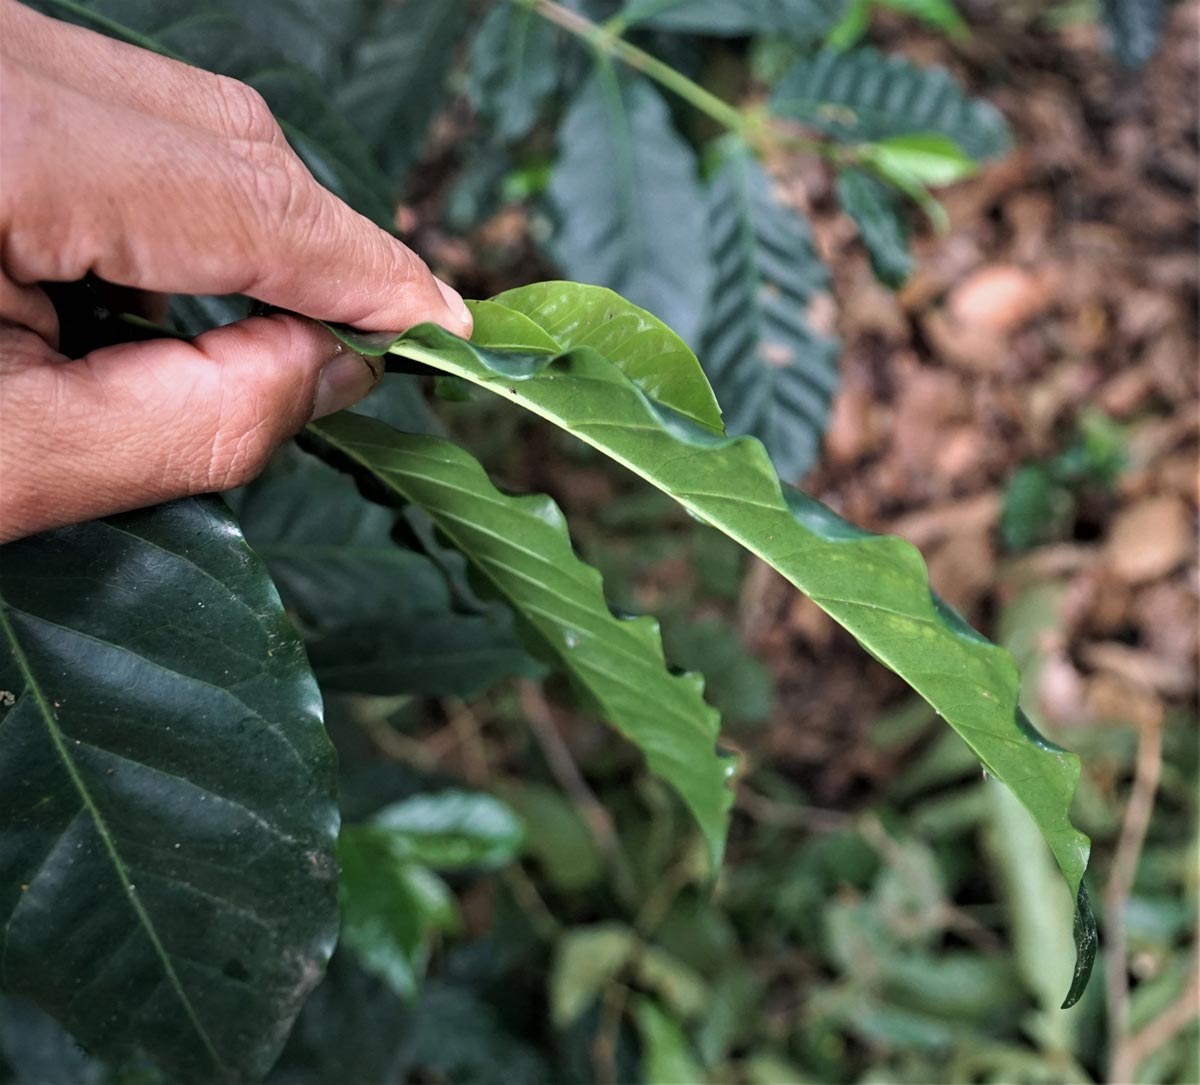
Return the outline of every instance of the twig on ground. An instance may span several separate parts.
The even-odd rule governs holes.
[[[486,747],[483,738],[481,722],[465,703],[455,698],[447,698],[442,702],[449,724],[457,738],[462,757],[464,779],[473,787],[485,788],[489,785],[491,776]]]
[[[1126,808],[1121,832],[1110,875],[1104,891],[1106,939],[1105,954],[1105,988],[1110,1050],[1108,1081],[1114,1085],[1129,1085],[1136,1070],[1135,1051],[1131,1050],[1129,986],[1126,932],[1126,911],[1152,814],[1162,767],[1162,722],[1142,723],[1139,730],[1134,784]]]
[[[532,681],[522,681],[520,685],[520,700],[523,711],[551,772],[587,826],[600,852],[612,870],[616,887],[623,900],[630,901],[636,897],[636,890],[609,813],[599,801],[584,778],[558,728],[552,711],[540,687]]]
[[[738,789],[735,800],[735,806],[757,822],[787,828],[797,828],[820,832],[827,832],[852,827],[855,822],[854,816],[845,812],[823,808],[777,801],[752,790],[744,781]]]
[[[360,720],[360,725],[379,751],[396,761],[411,765],[424,772],[433,772],[440,768],[442,760],[450,753],[457,741],[452,728],[444,727],[427,738],[415,738],[398,731],[383,720]]]
[[[1139,1065],[1148,1057],[1167,1043],[1184,1028],[1200,1019],[1200,966],[1193,966],[1187,986],[1177,999],[1167,1009],[1151,1020],[1138,1032],[1125,1038],[1124,1042],[1114,1054],[1109,1080],[1112,1085],[1127,1085],[1135,1080],[1134,1076]],[[1197,944],[1200,944],[1200,931],[1196,931]]]

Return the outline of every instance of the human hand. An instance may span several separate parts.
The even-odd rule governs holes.
[[[376,378],[366,363],[313,321],[282,315],[244,320],[186,342],[163,339],[103,348],[71,361],[58,352],[59,328],[55,310],[39,282],[75,282],[91,272],[107,282],[148,292],[241,293],[314,318],[344,322],[369,330],[399,330],[426,320],[467,336],[472,321],[459,295],[434,277],[419,257],[321,187],[290,148],[259,95],[245,85],[39,15],[12,0],[0,0],[0,542],[45,529],[190,494],[232,488],[257,475],[279,443],[311,419],[351,405],[368,393]]]

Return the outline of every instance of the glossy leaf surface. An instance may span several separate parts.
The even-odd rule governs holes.
[[[336,808],[333,753],[322,726],[320,698],[296,633],[286,620],[272,583],[219,500],[197,499],[60,530],[0,549],[0,918],[4,931],[0,984],[51,1011],[90,1050],[117,1058],[146,1053],[177,1079],[211,1082],[261,1076],[270,1067],[304,998],[320,975],[336,937]]]
[[[1017,706],[1018,674],[1008,653],[981,637],[930,591],[927,571],[917,550],[903,541],[864,533],[800,492],[781,486],[760,443],[749,438],[718,438],[652,401],[616,367],[594,351],[582,348],[554,359],[486,350],[425,324],[403,335],[392,349],[405,356],[465,378],[523,406],[615,459],[680,502],[693,516],[721,530],[776,569],[854,635],[875,658],[904,678],[960,733],[990,773],[1009,786],[1034,817],[1076,897],[1089,851],[1088,840],[1070,824],[1069,809],[1079,771],[1077,758],[1040,737]]]
[[[503,308],[525,315],[550,336],[557,352],[589,346],[608,358],[652,398],[716,433],[723,432],[721,410],[702,368],[685,342],[655,315],[629,302],[612,290],[566,282],[545,282],[513,289],[496,296],[481,322],[481,334],[497,339],[493,329],[504,319]],[[528,350],[527,346],[514,342],[511,349]],[[545,345],[542,339],[529,339],[540,348]],[[505,332],[516,333],[515,327]]]
[[[796,479],[815,463],[837,379],[837,343],[812,331],[805,312],[816,295],[828,287],[828,275],[814,251],[806,221],[775,197],[770,179],[749,150],[739,147],[730,152],[709,186],[709,237],[715,272],[700,356],[724,410],[729,433],[753,435],[763,441],[781,477]]]
[[[343,870],[340,886],[343,911],[342,939],[368,970],[384,978],[397,993],[405,997],[415,996],[429,956],[432,937],[438,932],[457,928],[459,915],[452,890],[434,871],[497,867],[512,860],[520,850],[524,836],[522,825],[510,809],[490,795],[455,790],[415,795],[387,806],[365,823],[344,827],[338,848]]]
[[[311,423],[306,432],[324,458],[358,475],[368,474],[394,493],[424,510],[439,530],[514,609],[564,671],[600,709],[606,721],[641,749],[651,770],[677,790],[703,830],[714,865],[719,861],[732,794],[727,785],[731,765],[715,751],[720,718],[704,700],[699,676],[670,674],[665,664],[657,624],[651,617],[625,620],[613,616],[605,600],[599,574],[575,557],[561,512],[547,497],[506,497],[493,486],[476,460],[457,446],[435,438],[398,433],[373,420],[345,413]]]

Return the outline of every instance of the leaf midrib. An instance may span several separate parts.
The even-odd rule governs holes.
[[[471,530],[480,531],[510,545],[537,562],[550,564],[544,555],[489,530],[479,523],[453,513],[443,507],[434,512],[427,508],[426,513],[435,521],[448,519],[468,526]],[[621,676],[596,665],[585,657],[567,657],[554,639],[543,631],[542,635],[548,646],[572,672],[585,663],[616,684],[640,693]],[[358,449],[364,446],[347,444],[330,434],[317,423],[311,427],[320,437],[367,470],[374,470],[373,465],[364,459]],[[516,597],[492,574],[480,568],[515,609],[542,614],[554,628],[556,615],[548,611],[542,611]],[[660,708],[683,722],[690,728],[696,727],[697,720],[672,701],[659,698]],[[435,484],[444,488],[455,490],[474,499],[478,496],[473,491],[439,480]],[[385,476],[397,476],[401,478],[410,473],[394,466],[389,466],[376,473]],[[640,666],[643,662],[642,658],[628,652],[623,644],[614,649],[619,654]],[[583,612],[588,624],[594,623],[595,617],[580,603],[570,598],[559,602],[568,602]],[[511,575],[528,580],[527,576],[514,566],[494,562]],[[443,523],[440,527],[458,546],[460,542],[452,528]],[[397,489],[404,490],[403,482],[397,481],[392,483]],[[604,697],[593,689],[592,693],[604,702]],[[576,622],[577,627],[582,631],[586,623]],[[364,442],[365,447],[385,448]],[[411,453],[416,458],[423,458],[420,453]],[[597,636],[593,629],[589,635]],[[708,735],[702,724],[701,730]]]
[[[55,715],[9,618],[7,601],[0,595],[0,632],[9,643],[18,671],[26,684],[26,692],[32,695],[48,734],[70,780],[93,823],[112,864],[123,892],[162,966],[169,985],[181,1004],[209,1057],[225,1078],[230,1074],[189,997],[159,936],[153,921],[139,897],[107,824],[70,754]]]

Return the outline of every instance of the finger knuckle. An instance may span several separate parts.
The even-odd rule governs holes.
[[[259,475],[265,467],[275,448],[277,437],[273,427],[265,417],[248,419],[243,425],[228,427],[224,426],[213,436],[198,489],[207,492],[221,492],[247,484]]]
[[[257,141],[274,142],[279,129],[271,111],[261,93],[247,84],[227,76],[215,76],[214,90],[217,108],[230,135],[239,138]]]
[[[270,243],[276,239],[283,228],[298,218],[306,218],[311,212],[311,188],[285,149],[259,143],[238,159],[237,170],[239,175],[236,185],[247,212],[258,227],[257,236]]]

